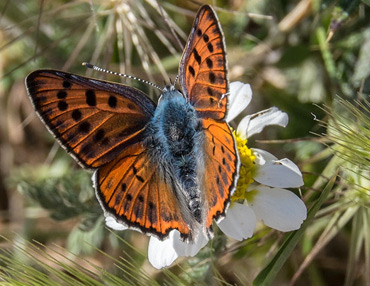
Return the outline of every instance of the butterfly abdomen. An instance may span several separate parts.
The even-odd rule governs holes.
[[[201,224],[202,220],[202,202],[197,177],[198,168],[202,163],[202,157],[201,148],[203,140],[202,126],[197,117],[197,114],[193,107],[188,103],[181,93],[175,90],[172,90],[164,92],[160,100],[154,116],[148,125],[147,130],[147,138],[146,143],[152,159],[154,163],[161,162],[164,168],[164,176],[171,174],[178,183],[180,190],[175,187],[173,191],[180,202],[183,201],[183,212],[191,213],[191,217]]]

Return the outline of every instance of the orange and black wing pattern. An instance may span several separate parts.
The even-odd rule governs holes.
[[[141,140],[144,128],[154,113],[156,106],[143,92],[128,86],[84,77],[54,70],[39,70],[30,74],[26,79],[27,90],[38,114],[51,132],[66,150],[83,166],[89,169],[95,169],[113,160],[127,147]]]
[[[153,161],[148,156],[148,152],[141,143],[137,143],[124,150],[116,159],[104,166],[98,169],[95,174],[95,186],[98,198],[104,210],[112,215],[119,222],[146,233],[148,232],[162,239],[167,236],[172,229],[177,229],[181,234],[184,239],[191,239],[192,230],[190,228],[191,223],[185,221],[177,200],[173,191],[175,187],[171,176],[166,175],[160,164],[153,165]]]
[[[205,223],[206,229],[211,229],[213,219],[217,219],[223,215],[228,204],[232,193],[236,187],[239,170],[239,158],[237,153],[233,136],[230,132],[229,126],[223,122],[218,122],[212,119],[203,119],[203,125],[205,136],[204,148],[205,156],[205,179],[203,183],[205,199],[207,204],[206,212],[206,221]]]
[[[205,213],[205,227],[211,234],[212,221],[224,214],[232,193],[235,189],[239,170],[239,160],[235,140],[229,126],[225,121],[228,103],[228,94],[229,90],[228,81],[226,51],[223,34],[216,14],[210,6],[204,5],[200,9],[196,18],[181,61],[180,70],[180,82],[183,90],[189,101],[194,107],[202,123],[205,138],[203,142],[205,174],[204,180],[201,184],[201,188],[204,195],[206,208]]]
[[[217,16],[212,8],[207,5],[203,5],[200,9],[196,18],[184,52],[181,60],[179,73],[182,90],[196,110],[200,117],[205,118],[224,119],[227,108],[227,103],[228,81],[226,51],[223,34]]]

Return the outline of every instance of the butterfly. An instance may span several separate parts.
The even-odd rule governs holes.
[[[240,164],[235,140],[226,119],[229,87],[225,46],[223,34],[217,16],[212,7],[204,5],[198,11],[180,63],[179,72],[179,82],[182,92],[171,85],[164,87],[156,105],[143,91],[126,85],[85,77],[56,70],[36,70],[26,77],[26,87],[37,114],[64,149],[83,167],[94,171],[93,179],[96,196],[106,216],[112,217],[118,222],[128,227],[163,239],[167,238],[171,230],[177,229],[185,241],[192,242],[202,232],[211,237],[213,233],[212,222],[224,216],[232,194],[236,186]]]

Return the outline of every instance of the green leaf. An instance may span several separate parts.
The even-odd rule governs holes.
[[[311,208],[308,213],[307,219],[302,225],[300,229],[289,234],[277,253],[265,268],[260,272],[256,278],[253,283],[254,286],[265,285],[271,285],[284,264],[289,257],[299,241],[300,241],[306,229],[311,223],[321,206],[326,199],[330,192],[334,184],[336,178],[335,174],[322,192],[319,198]]]

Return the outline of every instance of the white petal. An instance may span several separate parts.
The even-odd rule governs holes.
[[[239,81],[238,81],[230,83],[229,109],[228,112],[226,119],[227,122],[229,122],[235,118],[237,116],[247,107],[250,102],[252,98],[252,92],[251,88],[249,84],[245,84]]]
[[[258,219],[261,219],[268,226],[283,232],[299,229],[302,223],[307,218],[307,210],[305,205],[301,199],[292,192],[284,189],[265,187],[261,186],[256,188],[257,189],[257,193],[254,198],[253,202],[249,202]]]
[[[180,233],[176,230],[172,230],[169,235],[169,238],[163,241],[160,240],[155,237],[151,237],[150,240],[148,250],[148,260],[155,268],[160,269],[166,267],[170,265],[180,256],[195,256],[199,251],[202,248],[208,243],[208,239],[202,232],[193,243],[185,243],[180,237]]]
[[[111,216],[106,216],[105,218],[105,222],[107,226],[115,230],[121,231],[123,230],[127,230],[128,228],[127,226],[118,222],[117,221],[116,219]]]
[[[243,204],[233,203],[229,208],[226,214],[226,217],[218,223],[219,228],[228,236],[240,241],[247,238],[250,238],[253,234],[256,224],[256,217],[252,209],[248,206]]]
[[[187,243],[183,241],[180,237],[180,234],[177,230],[174,236],[174,242],[173,246],[176,252],[179,256],[195,256],[207,243],[209,239],[202,233],[199,234],[193,243]]]
[[[273,187],[284,188],[293,188],[302,186],[304,184],[302,174],[297,166],[290,160],[286,158],[279,160],[275,160],[273,155],[265,151],[261,152],[263,150],[257,150],[255,154],[259,154],[256,157],[256,164],[258,164],[255,174],[253,178],[256,181],[262,184]]]
[[[284,112],[280,111],[277,107],[272,107],[272,108],[265,110],[255,114],[244,117],[239,124],[237,129],[237,133],[244,139],[248,138],[255,134],[260,133],[266,126],[271,125],[278,125],[284,127],[288,124],[288,115]]]
[[[255,163],[259,165],[263,165],[270,161],[277,160],[279,159],[272,154],[264,150],[255,148],[251,148],[254,155],[256,156]]]
[[[174,242],[174,238],[175,230],[169,233],[169,238],[163,241],[160,240],[155,237],[151,237],[149,242],[148,251],[148,260],[155,268],[160,269],[166,267],[170,265],[177,259],[178,255],[175,250],[173,246]]]

